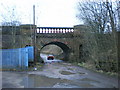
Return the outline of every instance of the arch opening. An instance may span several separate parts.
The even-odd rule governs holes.
[[[59,54],[56,53],[55,57],[58,59],[60,59],[65,61],[68,61],[69,58],[70,48],[66,44],[60,42],[51,42],[46,44],[41,48],[41,50],[40,50],[40,54],[43,53],[44,50],[48,49],[48,48],[52,48],[48,50],[49,52],[47,52],[47,54],[52,54],[52,53],[55,54],[55,53],[53,53],[51,49],[55,49],[53,50],[55,52],[55,50],[59,50],[58,52],[59,52]],[[50,46],[48,48],[45,48],[45,47]],[[55,47],[53,48],[53,47]],[[45,48],[45,49],[44,49]],[[51,51],[51,52],[50,52]]]

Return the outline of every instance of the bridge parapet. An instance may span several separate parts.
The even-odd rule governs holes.
[[[43,33],[69,33],[74,32],[74,28],[72,27],[37,27],[37,32],[38,34]]]
[[[37,34],[36,37],[39,38],[73,38],[74,36],[73,35],[75,34],[71,33],[39,33],[41,34]]]

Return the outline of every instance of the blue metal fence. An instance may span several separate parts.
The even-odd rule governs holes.
[[[28,50],[28,60],[29,62],[33,62],[34,60],[34,47],[26,47]]]
[[[34,59],[34,52],[33,54],[34,50],[33,47],[26,47],[26,48],[12,49],[4,49],[0,50],[0,52],[2,55],[2,63],[0,65],[2,65],[2,68],[5,69],[15,69],[13,68],[18,69],[24,69],[28,68],[28,64],[29,60],[33,61]]]

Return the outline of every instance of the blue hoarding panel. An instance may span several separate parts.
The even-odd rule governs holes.
[[[33,47],[27,47],[25,48],[11,49],[4,49],[0,50],[0,52],[2,56],[2,62],[0,63],[0,67],[2,64],[2,68],[5,69],[14,69],[12,68],[19,69],[24,69],[28,68],[28,60],[29,60],[33,61],[34,59],[34,51]]]
[[[26,47],[28,50],[28,58],[29,62],[34,61],[34,47],[30,46],[32,47]]]

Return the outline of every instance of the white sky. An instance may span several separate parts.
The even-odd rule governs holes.
[[[0,18],[2,15],[2,19],[4,16],[4,18],[8,17],[11,13],[10,13],[11,11],[12,13],[12,7],[15,7],[15,11],[14,9],[15,15],[17,17],[11,17],[12,20],[17,19],[23,23],[26,24],[32,24],[33,22],[33,5],[35,5],[36,9],[36,22],[37,26],[41,26],[42,27],[44,26],[49,27],[47,26],[52,27],[71,27],[75,25],[77,25],[83,23],[79,21],[77,17],[76,19],[77,9],[77,4],[78,0],[0,0],[0,12],[3,12],[1,16],[0,14]],[[10,12],[8,14],[8,11],[10,11]],[[0,22],[2,22],[1,20]]]
[[[21,23],[26,24],[32,24],[33,22],[33,5],[35,5],[36,9],[36,24],[37,26],[46,27],[71,27],[75,25],[82,24],[83,22],[78,20],[78,18],[76,18],[78,8],[77,10],[77,7],[78,1],[86,1],[84,0],[0,0],[0,22],[5,21],[19,20]],[[13,8],[15,8],[14,12],[15,14],[16,15],[12,15]],[[111,1],[117,1],[115,0],[108,0]],[[100,1],[98,0],[92,0],[95,1]]]

